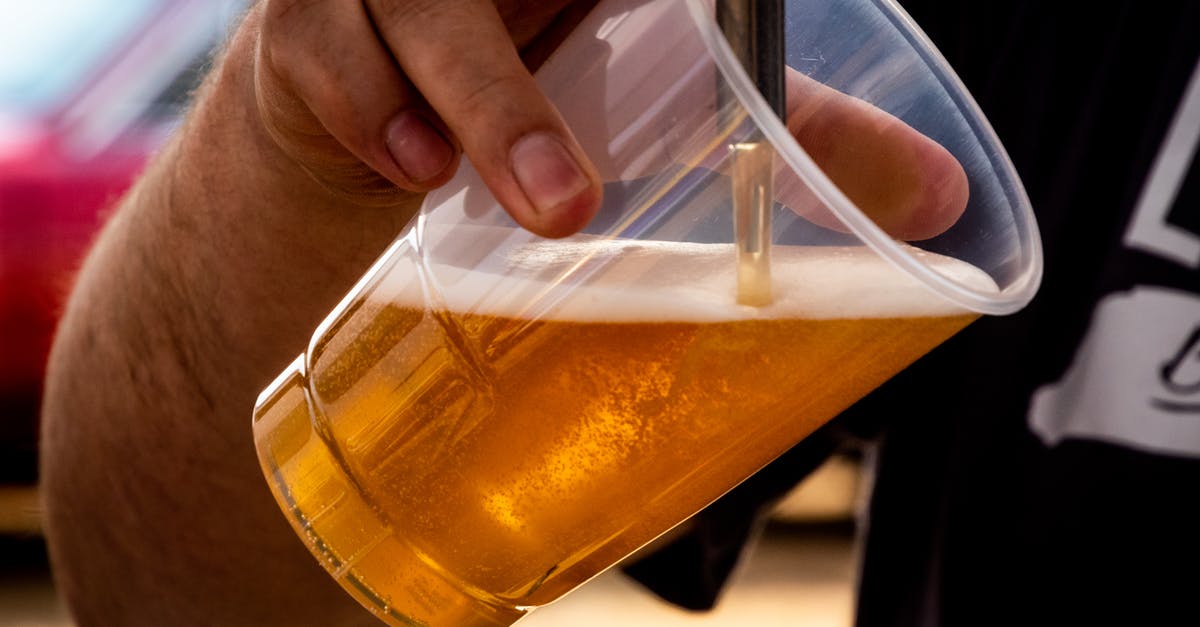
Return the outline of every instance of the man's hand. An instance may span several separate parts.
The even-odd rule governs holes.
[[[185,123],[120,203],[81,270],[58,331],[47,372],[41,455],[46,534],[59,587],[80,625],[307,625],[378,624],[323,571],[291,530],[267,489],[255,456],[250,423],[255,396],[305,345],[314,327],[403,228],[420,204],[421,192],[446,181],[464,151],[518,222],[541,234],[560,237],[584,225],[600,201],[597,178],[556,113],[536,89],[523,62],[540,59],[590,3],[453,0],[307,1],[263,0],[252,8],[204,85]]]
[[[507,0],[262,0],[252,8],[197,97],[188,119],[119,205],[81,270],[56,337],[47,373],[43,415],[41,486],[46,508],[46,534],[60,588],[80,625],[323,625],[375,623],[318,565],[287,524],[266,487],[255,455],[250,422],[255,396],[302,350],[316,326],[408,222],[425,191],[446,181],[465,153],[500,202],[522,226],[545,236],[564,236],[581,228],[597,210],[600,181],[555,110],[538,91],[528,71],[596,0],[529,2]],[[816,147],[833,133],[816,122],[840,119],[841,99],[829,98],[829,109],[793,108],[793,132]],[[911,152],[926,163],[940,162],[935,150]],[[957,194],[918,195],[905,198],[959,199]],[[904,145],[912,136],[900,129],[890,134]],[[900,177],[901,191],[924,179]],[[957,179],[948,174],[930,179],[936,184]]]
[[[545,236],[564,236],[580,229],[595,214],[601,196],[598,176],[558,114],[537,87],[519,52],[554,38],[570,23],[566,0],[529,3],[510,0],[380,0],[356,1],[266,0],[254,58],[257,103],[264,125],[283,150],[324,184],[358,204],[391,203],[403,190],[426,191],[446,182],[464,150],[497,199],[523,227]]]

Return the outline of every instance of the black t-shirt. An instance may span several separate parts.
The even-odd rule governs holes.
[[[902,3],[956,69],[1000,136],[1029,191],[1043,237],[1047,272],[1040,293],[1028,308],[1012,316],[983,318],[906,370],[697,518],[694,534],[626,570],[665,598],[692,608],[712,604],[751,527],[749,512],[802,477],[848,435],[879,435],[879,456],[869,513],[857,620],[860,627],[922,625],[1200,624],[1200,394],[1200,121],[1200,0],[1058,3],[1039,0],[907,0]]]

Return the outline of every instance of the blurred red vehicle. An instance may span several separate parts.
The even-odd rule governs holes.
[[[56,0],[52,2],[5,2],[0,5],[0,484],[36,482],[37,415],[48,348],[73,275],[109,209],[175,125],[215,46],[242,3],[236,0]]]

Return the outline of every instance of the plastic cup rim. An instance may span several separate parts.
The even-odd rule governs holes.
[[[1026,266],[1017,281],[998,292],[976,290],[954,281],[928,267],[887,234],[847,197],[791,135],[782,121],[774,113],[743,68],[719,29],[709,6],[713,0],[686,0],[693,21],[715,64],[748,114],[790,168],[807,183],[818,197],[851,232],[882,257],[902,271],[916,278],[933,291],[953,302],[983,314],[1004,315],[1019,311],[1032,300],[1040,284],[1042,272],[1042,251],[1037,227],[1027,195],[1008,156],[986,118],[948,63],[906,12],[891,0],[872,0],[910,31],[912,45],[921,47],[925,58],[938,65],[937,70],[950,81],[965,115],[977,122],[981,141],[991,144],[1007,179],[1012,180],[1017,229],[1024,231],[1021,241],[1029,247]]]

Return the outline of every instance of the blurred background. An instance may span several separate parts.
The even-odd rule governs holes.
[[[217,44],[241,10],[240,0],[0,0],[0,625],[71,625],[53,587],[41,537],[37,488],[37,430],[42,378],[53,329],[76,269],[108,210],[178,121]]]
[[[0,0],[0,625],[70,625],[69,617],[54,589],[42,540],[37,488],[37,437],[41,384],[52,333],[78,265],[112,205],[177,124],[220,41],[244,8],[246,0]],[[855,572],[855,510],[863,491],[861,451],[837,455],[783,500],[735,575],[735,579],[713,612],[693,614],[662,603],[617,572],[607,573],[565,599],[532,615],[523,625],[736,625],[850,626]]]

